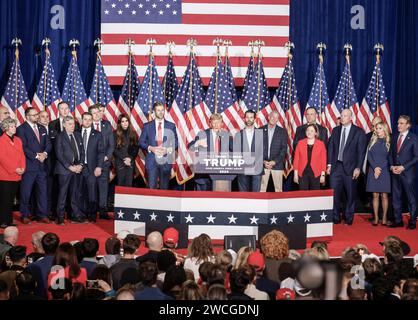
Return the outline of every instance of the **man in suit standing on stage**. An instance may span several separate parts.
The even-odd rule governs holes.
[[[398,120],[398,133],[393,136],[390,160],[390,169],[392,173],[392,198],[395,221],[390,227],[403,227],[402,214],[402,195],[406,194],[410,216],[410,219],[407,228],[410,229],[416,229],[417,209],[417,205],[415,188],[416,174],[416,165],[418,162],[418,137],[414,133],[410,132],[411,120],[409,116],[401,115]]]
[[[34,213],[33,207],[31,211],[30,201],[34,185],[36,192],[36,202],[39,216],[36,218],[43,223],[49,223],[48,217],[47,198],[47,170],[46,161],[51,150],[51,145],[45,128],[37,123],[39,115],[36,109],[30,107],[25,110],[26,122],[17,128],[17,135],[22,141],[24,151],[26,159],[26,170],[23,175],[20,190],[20,210],[22,217],[22,224],[30,224],[29,216],[31,212]]]
[[[211,114],[210,121],[211,128],[204,131],[199,132],[198,136],[189,145],[189,149],[193,152],[199,152],[199,157],[208,155],[212,153],[218,154],[221,153],[229,152],[230,142],[230,136],[228,132],[222,129],[223,121],[221,114]],[[212,182],[210,176],[207,174],[195,174],[194,180],[195,180],[197,191],[212,191]],[[215,181],[224,181],[225,176],[220,178]],[[222,184],[222,182],[215,182],[215,184]]]
[[[81,173],[83,168],[84,158],[84,149],[82,139],[80,132],[75,131],[75,121],[73,117],[68,116],[63,119],[64,131],[58,135],[55,146],[57,161],[55,167],[55,172],[58,176],[59,184],[59,190],[57,210],[57,218],[56,223],[59,225],[64,225],[64,219],[66,200],[68,192],[70,193],[72,214],[72,222],[77,223],[84,223],[84,219],[80,210],[80,201]]]
[[[263,130],[264,162],[263,160],[264,168],[264,175],[262,176],[261,187],[261,192],[266,192],[270,176],[272,176],[275,189],[275,192],[282,192],[283,177],[284,169],[284,161],[287,151],[288,136],[286,130],[278,126],[279,115],[277,111],[274,111],[269,114],[269,123],[265,126],[261,128]]]
[[[159,180],[159,188],[164,190],[168,189],[172,166],[175,161],[175,155],[178,144],[176,129],[175,124],[164,119],[165,109],[164,104],[160,102],[156,102],[153,107],[155,118],[156,119],[145,124],[139,140],[140,148],[148,151],[145,162],[146,171],[148,176],[149,189],[157,189],[158,183]]]
[[[93,118],[91,113],[87,112],[82,115],[82,123],[81,134],[83,141],[84,152],[85,156],[82,174],[83,180],[83,192],[83,201],[86,205],[86,214],[89,222],[96,222],[97,208],[97,189],[98,177],[100,177],[102,173],[102,169],[104,164],[105,152],[103,145],[103,139],[101,133],[92,128]]]
[[[356,200],[357,180],[360,174],[365,155],[366,147],[366,136],[364,130],[352,124],[352,111],[349,109],[344,109],[341,113],[341,126],[335,127],[331,135],[328,145],[328,160],[327,173],[330,174],[330,185],[334,192],[334,198],[333,221],[337,224],[341,222],[340,217],[341,196],[343,191],[345,192],[347,201],[345,212],[345,223],[350,226],[353,222]]]
[[[110,218],[108,214],[108,196],[109,186],[110,172],[111,162],[113,157],[113,153],[115,148],[115,144],[112,126],[109,121],[102,119],[102,113],[100,110],[101,105],[97,104],[89,108],[89,112],[93,115],[93,127],[96,131],[100,132],[102,137],[104,150],[105,150],[104,161],[102,169],[102,173],[98,179],[99,203],[99,209],[100,215],[98,216],[102,219],[109,220]]]
[[[318,115],[317,111],[314,107],[310,107],[305,110],[305,114],[307,122],[307,123],[297,127],[294,140],[293,143],[293,150],[296,150],[297,143],[301,140],[306,138],[306,129],[309,124],[316,124],[318,128],[318,139],[324,142],[325,146],[327,146],[328,140],[328,132],[326,128],[318,124],[317,123],[317,119]]]
[[[261,187],[261,180],[264,173],[263,166],[263,129],[256,129],[254,124],[256,113],[249,109],[245,114],[245,128],[235,135],[233,142],[233,147],[232,149],[234,154],[238,153],[242,154],[247,164],[252,164],[253,170],[252,170],[246,174],[242,174],[238,175],[238,183],[239,191],[244,192],[259,192]]]

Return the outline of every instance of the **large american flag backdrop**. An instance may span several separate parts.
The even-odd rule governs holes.
[[[143,76],[147,67],[149,46],[145,44],[147,39],[152,38],[157,41],[154,51],[158,74],[162,77],[165,73],[168,54],[167,41],[174,41],[176,45],[173,57],[177,75],[181,77],[184,73],[189,62],[189,49],[186,45],[187,39],[192,38],[197,39],[196,58],[203,84],[208,85],[216,60],[216,49],[213,43],[214,38],[219,37],[232,41],[232,45],[229,50],[230,62],[235,80],[238,87],[243,85],[251,50],[248,46],[248,41],[260,39],[266,43],[263,49],[263,62],[268,85],[277,86],[287,60],[287,53],[284,47],[289,38],[289,24],[290,0],[102,0],[101,24],[102,38],[105,43],[102,50],[103,63],[111,85],[122,85],[128,62],[128,48],[124,43],[129,38],[135,41],[134,51],[139,75]]]
[[[117,187],[115,194],[115,233],[125,230],[139,235],[144,236],[147,223],[175,224],[188,224],[188,238],[192,239],[202,233],[206,233],[213,239],[224,239],[224,235],[258,235],[258,227],[262,225],[275,226],[298,224],[305,225],[307,238],[332,237],[333,233],[332,213],[333,203],[333,190],[287,192],[279,193],[256,193],[206,192],[186,191],[186,192]]]

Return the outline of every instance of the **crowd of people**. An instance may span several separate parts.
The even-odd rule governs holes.
[[[183,256],[177,248],[179,236],[178,231],[172,227],[164,230],[163,234],[156,232],[149,233],[146,239],[147,253],[137,256],[142,241],[137,235],[124,231],[105,240],[105,256],[97,256],[100,248],[98,239],[86,238],[80,241],[61,242],[58,234],[39,231],[32,235],[32,249],[19,244],[19,230],[15,227],[7,227],[0,245],[0,300],[204,300],[385,300],[418,300],[418,254],[413,259],[404,257],[411,252],[409,245],[397,237],[388,235],[381,243],[383,252],[371,253],[365,245],[357,244],[344,250],[338,258],[330,258],[326,242],[313,242],[308,249],[297,251],[290,248],[288,239],[281,231],[274,230],[264,235],[259,242],[259,248],[241,247],[238,252],[213,248],[209,235],[202,234],[193,239],[189,246],[187,255]],[[384,256],[379,258],[376,254]]]
[[[110,172],[116,173],[117,186],[133,186],[138,153],[141,149],[145,156],[144,164],[148,187],[154,189],[168,189],[178,149],[178,139],[175,125],[166,119],[166,110],[162,103],[154,103],[153,120],[145,124],[140,137],[136,135],[128,116],[120,115],[115,132],[104,116],[105,106],[93,104],[78,122],[72,117],[68,103],[62,101],[58,106],[59,118],[50,122],[48,112],[29,108],[25,112],[25,122],[18,127],[16,120],[11,118],[7,108],[0,107],[0,151],[0,192],[2,199],[0,206],[0,228],[14,225],[11,213],[17,196],[20,204],[21,219],[23,224],[31,223],[31,218],[43,223],[54,221],[61,226],[65,224],[65,212],[72,223],[95,223],[97,216],[109,220],[108,209]],[[327,183],[334,191],[333,222],[337,224],[343,221],[350,226],[353,222],[357,197],[358,179],[363,172],[366,177],[365,190],[372,195],[373,216],[372,225],[378,225],[380,202],[382,210],[381,224],[392,227],[402,227],[403,193],[406,196],[410,217],[406,228],[415,230],[417,217],[415,179],[418,160],[418,137],[410,131],[411,118],[402,114],[397,121],[397,130],[391,135],[388,125],[377,116],[373,121],[373,131],[366,135],[362,129],[353,124],[353,115],[350,109],[343,109],[338,125],[328,137],[328,130],[317,123],[318,114],[315,108],[307,108],[305,112],[307,123],[297,128],[293,142],[293,155],[294,181],[300,190],[317,190]],[[245,113],[245,127],[232,137],[224,128],[222,115],[214,114],[210,117],[210,129],[200,132],[188,146],[190,153],[208,154],[231,153],[235,156],[240,155],[246,160],[250,154],[254,163],[252,171],[237,175],[211,175],[196,173],[194,179],[196,191],[231,191],[231,180],[236,179],[239,192],[266,192],[271,175],[276,193],[283,191],[283,177],[288,148],[288,134],[279,124],[279,114],[273,111],[268,118],[268,124],[260,128],[255,127],[257,113],[248,109]],[[393,209],[393,217],[387,217],[391,202]]]

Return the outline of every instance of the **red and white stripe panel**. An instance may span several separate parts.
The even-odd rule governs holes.
[[[224,129],[231,133],[233,135],[234,135],[245,127],[244,116],[244,112],[237,101],[234,104],[229,107],[221,114],[223,119],[224,127]]]
[[[367,133],[369,133],[372,129],[372,122],[373,116],[367,103],[361,105],[360,107],[358,103],[356,103],[350,108],[353,112],[353,122]]]
[[[389,103],[386,101],[385,103],[379,106],[377,112],[378,114],[387,125],[389,126],[390,132],[392,132],[391,117],[391,113]]]
[[[105,109],[104,118],[110,122],[112,126],[112,127],[115,131],[117,127],[118,118],[120,114],[120,113],[117,107],[115,100],[111,100],[107,105]]]
[[[46,111],[48,112],[50,119],[50,121],[52,121],[58,118],[58,105],[62,100],[63,99],[58,99],[56,100],[48,106],[46,106]],[[39,112],[44,110],[45,108],[37,94],[35,93],[34,98],[33,96],[32,107],[34,107]]]
[[[337,125],[337,123],[338,119],[341,115],[334,101],[333,100],[332,104],[327,105],[326,109],[325,110],[326,126],[330,134],[332,133],[333,127],[334,129]]]
[[[25,122],[25,110],[30,107],[31,107],[31,105],[29,101],[26,101],[23,105],[16,109],[16,112],[13,111],[6,100],[5,101],[4,96],[1,100],[1,105],[5,107],[9,110],[10,116],[11,118],[16,119],[17,123],[17,127]]]
[[[81,125],[82,122],[82,115],[86,112],[88,112],[89,107],[93,105],[94,104],[92,100],[89,98],[84,101],[84,102],[77,106],[76,106],[74,114],[75,117]]]

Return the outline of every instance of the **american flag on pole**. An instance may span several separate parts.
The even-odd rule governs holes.
[[[323,63],[324,62],[320,61],[316,73],[314,81],[309,98],[306,108],[310,108],[312,107],[316,109],[318,115],[317,122],[321,125],[327,128],[328,132],[331,132],[332,128],[328,124],[326,120],[325,112],[327,108],[330,108],[330,103],[326,81]]]
[[[340,114],[343,109],[351,109],[353,116],[353,123],[361,128],[365,129],[364,128],[361,121],[357,118],[360,113],[360,110],[351,74],[349,61],[349,57],[346,55],[346,62],[343,73],[340,80],[337,90],[336,94],[330,108],[327,109],[327,121],[333,129],[336,125],[337,117],[340,117]]]
[[[45,63],[42,74],[37,89],[33,98],[32,105],[35,108],[39,111],[46,110],[50,116],[50,120],[54,120],[58,118],[58,104],[62,101],[55,76],[55,72],[52,65],[49,48],[46,48],[45,53],[46,58]]]
[[[168,55],[165,44],[169,41],[173,41],[178,44],[186,42],[191,37],[197,40],[199,47],[197,53],[197,61],[202,79],[205,85],[209,83],[213,67],[213,57],[216,53],[212,43],[214,38],[219,37],[231,40],[235,46],[230,48],[232,71],[238,86],[242,86],[247,67],[246,62],[250,55],[249,40],[260,39],[264,41],[266,45],[264,49],[264,65],[268,84],[272,86],[277,84],[286,62],[287,53],[283,46],[289,40],[290,0],[173,0],[148,1],[144,0],[102,0],[101,13],[101,36],[106,45],[103,49],[103,62],[111,84],[116,85],[122,85],[126,65],[128,61],[123,43],[129,36],[138,44],[134,47],[135,53],[144,53],[137,59],[140,74],[144,73],[148,62],[145,54],[149,48],[144,44],[151,35],[160,45],[155,46],[156,63],[159,74],[164,75]],[[189,51],[187,45],[177,45],[174,60],[177,75],[183,75],[189,62]]]
[[[19,125],[25,122],[25,110],[31,106],[26,89],[24,80],[21,72],[19,58],[19,51],[16,47],[15,54],[15,58],[10,75],[6,88],[1,100],[1,105],[9,110],[11,117],[16,119]]]
[[[387,100],[386,94],[381,71],[379,58],[375,65],[371,80],[365,96],[363,100],[361,108],[368,113],[370,122],[370,126],[366,132],[372,131],[371,122],[375,116],[380,116],[384,122],[388,124],[390,130],[391,132],[391,114],[389,104]]]
[[[70,64],[66,78],[62,94],[62,100],[68,102],[71,111],[77,120],[81,123],[81,118],[83,113],[88,111],[89,106],[91,106],[92,102],[87,95],[85,91],[84,85],[81,76],[80,71],[77,64],[77,55],[75,50],[73,50]]]
[[[169,54],[166,71],[163,82],[164,95],[166,103],[167,108],[168,112],[171,108],[175,98],[178,91],[179,86],[178,83],[174,66],[172,54]]]
[[[285,160],[285,177],[292,171],[293,141],[297,127],[302,124],[302,120],[296,85],[295,76],[293,65],[292,56],[289,54],[289,59],[281,79],[280,84],[273,98],[272,103],[279,112],[279,123],[288,131],[288,143],[287,154]]]
[[[250,57],[245,77],[244,82],[240,103],[241,109],[244,113],[247,109],[245,102],[249,99],[248,95],[248,91],[251,83],[254,72],[254,54],[252,50],[251,53],[251,57]]]
[[[90,93],[90,98],[93,103],[98,104],[105,106],[105,111],[104,115],[105,119],[111,123],[113,129],[117,129],[117,124],[118,118],[121,113],[117,106],[107,77],[102,63],[101,53],[100,48],[97,53],[97,57],[95,71]]]

